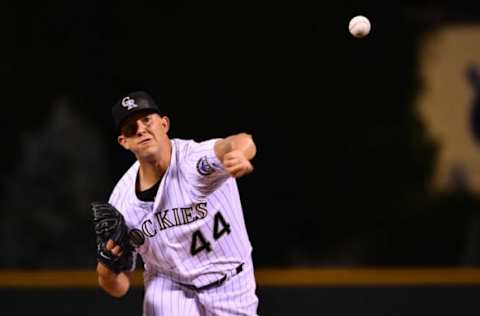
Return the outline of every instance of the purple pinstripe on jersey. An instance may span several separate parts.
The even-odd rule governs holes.
[[[140,165],[136,161],[120,180],[111,195],[110,202],[121,211],[130,229],[137,229],[143,233],[145,242],[136,249],[143,259],[145,266],[145,315],[163,315],[166,306],[170,306],[169,315],[185,315],[187,309],[192,310],[192,315],[199,315],[200,310],[191,306],[182,290],[178,290],[178,283],[190,284],[198,287],[216,281],[242,263],[247,263],[247,271],[227,282],[215,291],[242,292],[242,287],[250,289],[250,295],[239,296],[239,302],[225,300],[227,310],[235,310],[235,305],[252,305],[256,311],[255,283],[251,261],[251,246],[246,230],[240,198],[235,179],[229,176],[216,156],[213,149],[216,139],[199,143],[189,140],[172,139],[171,162],[162,179],[154,202],[144,202],[139,200],[135,193],[135,181]],[[202,303],[208,312],[211,301],[207,299]],[[252,283],[247,286],[241,282]],[[181,312],[173,308],[182,308]],[[220,293],[213,295],[221,297]]]

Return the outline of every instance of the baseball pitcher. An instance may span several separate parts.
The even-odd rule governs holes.
[[[136,160],[119,181],[112,192],[108,203],[94,202],[92,206],[97,242],[97,273],[100,286],[112,296],[120,297],[126,294],[130,285],[130,274],[135,268],[136,256],[140,255],[144,264],[144,293],[143,315],[257,315],[258,300],[255,292],[256,286],[251,255],[252,248],[246,230],[240,198],[235,179],[253,171],[251,160],[256,155],[256,147],[250,135],[242,133],[224,138],[198,142],[192,140],[170,139],[168,133],[170,126],[169,118],[161,113],[153,98],[144,91],[136,91],[125,96],[113,106],[112,113],[118,133],[118,144],[135,155]]]

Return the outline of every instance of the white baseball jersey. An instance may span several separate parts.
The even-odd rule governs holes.
[[[135,192],[135,185],[139,167],[138,161],[133,164],[117,184],[108,201],[122,213],[128,226],[143,243],[135,250],[140,254],[145,265],[145,276],[146,281],[158,274],[168,277],[177,282],[195,285],[199,287],[218,280],[228,271],[235,269],[241,263],[251,263],[251,246],[246,229],[238,190],[235,179],[229,176],[216,156],[213,149],[216,139],[198,143],[192,140],[171,139],[172,151],[170,164],[160,183],[154,202],[139,201]]]

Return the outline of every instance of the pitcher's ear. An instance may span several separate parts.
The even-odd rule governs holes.
[[[128,143],[125,136],[123,135],[119,135],[117,138],[118,143],[124,148],[128,150],[129,148]]]
[[[163,116],[161,117],[162,121],[162,125],[167,133],[168,133],[168,132],[170,128],[170,120],[167,116]]]

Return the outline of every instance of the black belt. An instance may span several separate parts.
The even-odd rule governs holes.
[[[223,277],[211,283],[198,287],[194,285],[189,284],[179,283],[183,286],[196,291],[202,291],[214,288],[219,286],[225,282],[227,280],[228,276],[226,273]],[[243,263],[242,263],[233,270],[230,276],[231,277],[235,276],[243,271]]]

